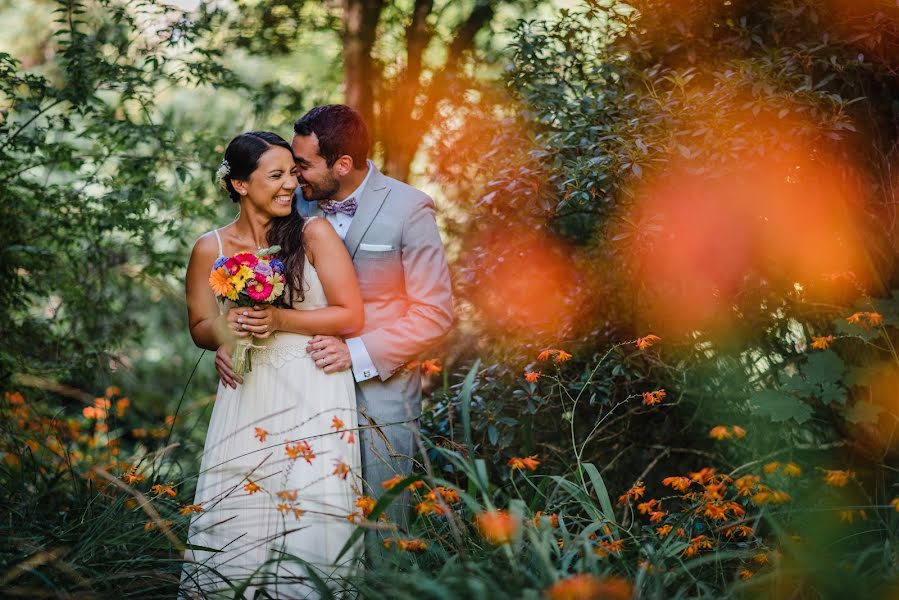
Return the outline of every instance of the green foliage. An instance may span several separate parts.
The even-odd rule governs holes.
[[[155,1],[121,3],[107,0],[94,3],[60,0],[55,11],[57,59],[43,73],[26,71],[11,55],[0,55],[0,203],[2,207],[2,277],[7,283],[0,294],[4,343],[0,353],[0,382],[17,372],[41,373],[86,384],[99,378],[118,361],[115,351],[140,339],[139,307],[148,301],[148,284],[172,277],[183,265],[185,221],[211,215],[203,199],[211,191],[207,167],[215,162],[210,134],[174,126],[174,115],[157,110],[159,95],[172,86],[231,86],[237,83],[218,63],[219,51],[201,49],[200,43],[219,20],[216,13],[199,14],[190,19],[182,12]],[[148,29],[140,23],[151,16],[156,27]]]

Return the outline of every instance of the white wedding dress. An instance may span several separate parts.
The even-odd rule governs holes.
[[[235,389],[219,384],[204,449],[194,502],[204,510],[191,521],[185,567],[183,594],[196,597],[234,596],[233,588],[252,578],[243,595],[250,599],[260,588],[273,598],[315,598],[319,596],[307,573],[310,568],[322,580],[344,575],[358,562],[361,544],[334,563],[355,527],[348,517],[356,511],[354,504],[362,486],[354,385],[351,371],[327,374],[317,368],[305,349],[310,336],[280,332],[254,343],[265,348],[252,349],[252,371],[243,375],[244,383]],[[304,300],[292,303],[295,310],[313,310],[328,306],[316,269],[306,260],[304,268]]]

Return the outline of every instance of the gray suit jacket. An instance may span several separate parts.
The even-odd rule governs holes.
[[[355,266],[364,303],[365,323],[363,329],[352,337],[360,336],[380,376],[357,384],[357,401],[375,418],[392,421],[418,417],[421,409],[420,374],[405,368],[406,363],[417,358],[442,338],[451,327],[454,317],[451,285],[445,253],[435,220],[435,205],[428,195],[404,183],[384,175],[372,164],[373,169],[345,239],[345,244]],[[317,203],[303,200],[298,187],[297,209],[303,216],[322,215]]]

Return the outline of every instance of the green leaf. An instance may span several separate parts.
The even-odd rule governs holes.
[[[768,417],[774,422],[782,422],[791,418],[800,424],[806,421],[811,417],[812,409],[805,403],[790,395],[774,390],[763,390],[754,393],[750,398],[750,403],[761,414]]]
[[[836,353],[831,350],[814,353],[809,356],[807,362],[801,367],[801,371],[809,383],[823,385],[829,383],[836,383],[840,381],[846,369],[845,364]]]
[[[823,403],[828,405],[834,402],[845,405],[847,398],[847,390],[840,385],[832,384],[828,383],[821,386],[816,395]]]
[[[880,414],[885,409],[881,406],[863,401],[859,401],[844,411],[844,415],[847,420],[855,424],[865,423],[872,424],[877,422]]]

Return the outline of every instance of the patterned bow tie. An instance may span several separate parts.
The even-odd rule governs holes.
[[[319,206],[324,213],[328,215],[333,215],[337,213],[342,213],[352,217],[354,216],[357,210],[358,204],[355,198],[351,197],[340,202],[336,202],[332,200],[320,201]]]

